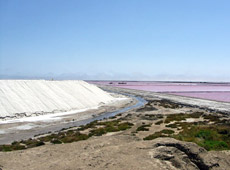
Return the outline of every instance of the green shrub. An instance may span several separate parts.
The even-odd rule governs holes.
[[[160,133],[167,134],[173,134],[175,132],[173,130],[165,129],[159,132],[162,132]]]
[[[203,125],[193,125],[184,122],[183,131],[182,130],[179,134],[172,136],[175,138],[179,140],[190,142],[194,142],[208,150],[219,150],[230,149],[230,130],[229,126],[223,125],[215,125],[211,124]]]
[[[174,128],[178,128],[179,125],[175,123],[171,124],[169,124],[164,127]]]
[[[148,125],[142,125],[137,128],[136,131],[148,131],[150,130],[146,127],[151,127],[151,124],[146,124]]]
[[[167,136],[159,132],[157,132],[155,133],[150,135],[142,139],[145,140],[151,140],[155,139],[159,137],[167,137]]]
[[[163,120],[159,120],[161,121],[157,121],[155,124],[155,125],[159,125],[163,123]]]
[[[57,139],[51,140],[51,143],[56,144],[62,144],[62,141],[58,140],[59,139]]]
[[[229,149],[229,147],[227,143],[223,141],[215,141],[211,140],[207,140],[203,142],[204,143],[199,144],[205,148],[205,149],[210,150],[222,150]]]
[[[96,128],[98,129],[94,129],[90,131],[89,136],[101,136],[106,133],[106,132],[105,128]]]
[[[193,112],[195,113],[187,114],[182,113],[176,114],[167,115],[167,118],[165,119],[165,123],[169,123],[173,121],[177,121],[178,122],[184,120],[186,120],[188,118],[199,118],[204,114],[201,112]]]
[[[34,139],[30,139],[28,140],[24,140],[20,142],[26,145],[26,148],[33,148],[33,147],[45,145],[46,144],[42,141],[41,141]]]
[[[202,138],[204,140],[213,140],[213,134],[214,136],[213,131],[209,130],[200,130],[199,132],[195,134],[195,137]]]
[[[219,122],[220,120],[218,116],[217,115],[207,114],[203,116],[204,119],[208,119],[210,121],[215,122]]]
[[[118,125],[118,129],[119,131],[123,131],[128,129],[132,127],[133,125],[134,124],[127,122],[123,122],[125,123],[122,123]]]
[[[157,132],[148,136],[142,139],[145,140],[151,140],[155,139],[159,137],[168,137],[169,135],[174,133],[174,131],[172,130],[164,129],[164,130]]]

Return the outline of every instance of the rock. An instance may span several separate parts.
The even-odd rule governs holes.
[[[209,152],[207,151],[203,148],[193,143],[180,141],[170,138],[158,138],[154,140],[154,146],[153,144],[154,152],[153,157],[162,161],[167,161],[171,162],[171,165],[179,169],[192,169],[200,169],[204,170],[215,169],[227,169],[230,165],[230,164],[229,160],[226,160],[224,156],[219,152]],[[221,164],[220,163],[220,159],[221,161],[222,159]]]

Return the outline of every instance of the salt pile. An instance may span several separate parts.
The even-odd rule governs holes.
[[[63,112],[73,110],[77,110],[90,108],[98,106],[103,103],[107,103],[111,102],[116,99],[109,94],[94,85],[87,83],[83,81],[57,81],[35,80],[0,80],[0,118],[13,117],[22,117],[27,116],[44,114],[56,112]]]

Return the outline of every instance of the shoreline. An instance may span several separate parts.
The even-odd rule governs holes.
[[[179,103],[189,105],[194,107],[198,107],[204,109],[208,109],[211,111],[218,111],[222,112],[226,114],[230,114],[230,103],[226,102],[222,102],[204,99],[195,98],[191,97],[180,96],[171,94],[160,93],[148,91],[139,90],[123,88],[110,86],[104,85],[96,85],[99,87],[103,89],[104,90],[109,90],[115,92],[121,92],[134,95],[139,95],[145,98],[145,97],[148,98],[148,97],[158,99],[165,99],[173,101]]]

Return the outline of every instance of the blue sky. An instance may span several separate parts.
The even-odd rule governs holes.
[[[48,78],[53,77],[59,79],[121,79],[144,80],[185,80],[208,81],[230,81],[230,0],[214,0],[145,0],[0,0],[0,78]]]

